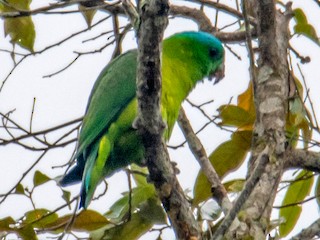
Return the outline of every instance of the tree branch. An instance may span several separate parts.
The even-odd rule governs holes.
[[[199,233],[198,225],[194,218],[189,204],[184,195],[183,191],[178,182],[175,176],[163,138],[162,138],[165,126],[162,120],[160,109],[161,76],[160,57],[160,43],[162,39],[164,30],[167,24],[167,17],[169,6],[167,1],[163,0],[148,0],[140,3],[139,10],[140,14],[140,27],[138,30],[138,63],[137,86],[138,110],[138,116],[134,123],[141,135],[145,149],[145,156],[150,175],[150,179],[154,185],[171,222],[176,235],[177,239],[199,239]]]
[[[275,4],[275,0],[268,0],[264,1],[256,1],[258,23],[257,27],[260,53],[256,75],[254,79],[254,101],[256,109],[256,121],[254,127],[253,135],[252,156],[249,162],[249,179],[253,178],[256,173],[257,166],[263,166],[263,159],[269,159],[263,171],[257,176],[258,183],[248,191],[245,203],[242,208],[241,217],[242,224],[235,230],[229,230],[227,236],[231,238],[241,239],[245,238],[264,239],[268,231],[268,223],[279,183],[283,172],[286,147],[285,129],[288,104],[288,67],[287,60],[288,38],[288,26],[291,10],[289,5],[286,12],[282,14],[276,10]],[[240,208],[234,212],[239,213]],[[268,153],[263,153],[266,148]],[[230,217],[227,215],[225,221]]]
[[[314,239],[315,236],[320,237],[320,219],[318,219],[308,227],[304,229],[299,233],[290,239],[293,240],[301,240]]]
[[[301,149],[291,149],[286,152],[286,159],[285,168],[287,169],[298,168],[302,168],[307,170],[316,172],[320,172],[320,153],[316,152],[309,151]]]
[[[277,192],[277,188],[283,172],[285,148],[286,146],[285,129],[288,104],[288,67],[287,60],[288,38],[288,25],[290,17],[287,14],[290,10],[282,14],[276,10],[275,4],[275,0],[268,0],[266,1],[255,1],[257,7],[258,27],[258,34],[260,54],[258,64],[258,68],[254,84],[254,100],[256,108],[256,120],[254,128],[253,138],[252,157],[249,163],[249,174],[252,174],[256,165],[259,165],[259,157],[263,149],[268,145],[268,151],[267,155],[270,160],[261,175],[259,181],[256,185],[244,206],[243,221],[247,223],[248,230],[242,233],[245,236],[250,236],[256,239],[260,239],[264,238],[268,231],[267,222],[269,221],[273,203]]]
[[[204,12],[198,9],[182,6],[171,5],[170,8],[169,14],[173,16],[179,16],[179,17],[191,19],[197,23],[200,31],[203,31],[211,33],[225,43],[233,43],[244,42],[246,39],[246,32],[244,31],[232,32],[223,32],[219,31],[219,33],[212,24],[210,20],[205,14]],[[257,33],[255,28],[247,30],[251,35],[253,37],[257,37]]]
[[[173,15],[174,16],[179,16],[183,18],[187,18],[192,19],[196,21],[199,27],[199,30],[202,31],[209,32],[213,32],[217,30],[213,27],[213,26],[210,20],[205,14],[204,12],[198,9],[194,8],[187,7],[185,6],[181,6],[171,5],[169,14]]]
[[[223,211],[226,215],[232,206],[232,204],[227,195],[227,192],[220,180],[218,175],[210,162],[204,149],[200,141],[193,131],[189,121],[186,116],[183,108],[181,108],[179,114],[178,123],[188,143],[190,149],[201,167],[201,168],[211,185],[211,187],[213,198],[217,199],[217,200]]]

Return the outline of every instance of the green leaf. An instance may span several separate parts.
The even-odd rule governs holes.
[[[31,223],[40,219],[49,213],[50,213],[50,211],[46,209],[34,209],[36,210],[32,210],[25,213],[25,220],[23,222],[27,224],[30,223]]]
[[[309,24],[303,24],[305,25],[299,24],[297,25],[295,25],[294,28],[295,33],[303,35],[311,40],[317,44],[320,45],[320,43],[316,32],[313,26]]]
[[[231,135],[231,140],[225,142],[218,146],[215,150],[209,157],[210,161],[221,179],[230,172],[234,171],[240,167],[244,160],[248,151],[250,150],[251,145],[252,131],[237,131]]]
[[[15,224],[15,222],[13,218],[11,217],[5,217],[7,218],[0,219],[0,232],[8,232],[12,231],[13,228],[9,226]]]
[[[225,142],[218,146],[215,150],[210,156],[209,159],[214,168],[221,179],[231,172],[234,171],[240,167],[244,161],[249,150],[251,146],[252,131],[238,131],[232,134],[231,140]],[[211,195],[211,186],[201,170],[200,170],[193,190],[194,194],[193,204],[196,205],[203,201],[207,200]]]
[[[23,186],[20,182],[15,189],[15,194],[23,194],[24,196],[25,192],[25,191]]]
[[[299,97],[295,97],[295,98],[289,101],[289,111],[287,120],[286,125],[287,138],[290,139],[291,146],[296,146],[296,145],[298,141],[299,133],[301,130],[304,143],[304,147],[306,148],[308,147],[308,143],[310,140],[312,136],[312,130],[310,126],[311,125],[309,116],[309,112],[305,109],[304,105]]]
[[[116,219],[121,219],[128,210],[128,206],[129,200],[127,192],[123,197],[119,199],[110,207],[109,211],[105,214],[107,218]]]
[[[315,29],[311,24],[309,24],[307,19],[302,9],[299,8],[294,10],[294,15],[295,13],[294,19],[296,20],[296,24],[294,27],[294,31],[296,34],[300,34],[303,35],[311,40],[320,46],[320,42]]]
[[[21,239],[30,240],[36,240],[37,238],[35,232],[31,226],[21,227],[22,226],[17,226],[18,222],[17,224],[14,219],[11,217],[5,217],[7,218],[0,219],[0,233],[3,232],[14,233],[18,235]]]
[[[131,211],[133,211],[137,208],[138,208],[145,202],[149,199],[154,198],[156,197],[156,193],[153,185],[151,184],[146,184],[148,185],[136,187],[132,189],[131,204]],[[117,219],[121,219],[128,213],[129,209],[129,194],[127,191],[124,196],[113,204],[110,208],[110,209],[106,214],[107,217],[115,220]]]
[[[148,232],[153,225],[150,221],[146,220],[139,212],[131,214],[131,218],[130,221],[128,221],[120,225],[106,229],[101,229],[90,234],[91,239],[100,239],[113,240],[134,239],[140,239],[138,238],[147,232]]]
[[[256,118],[255,109],[253,98],[253,90],[252,83],[250,82],[248,87],[243,93],[238,96],[238,102],[237,106],[233,105],[222,105],[218,110],[220,114],[219,115],[222,121],[220,124],[222,125],[229,126],[237,127],[238,129],[243,131],[246,130],[252,130],[255,119]]]
[[[241,192],[244,186],[246,180],[244,179],[236,179],[228,181],[222,184],[224,185],[224,186],[227,191],[228,192],[237,193]]]
[[[18,235],[23,239],[26,240],[36,240],[38,239],[35,231],[31,226],[26,226],[28,227],[24,227],[17,230]]]
[[[57,213],[51,213],[49,210],[45,209],[36,209],[31,211],[30,211],[25,214],[25,219],[22,224],[23,225],[27,225],[31,224],[34,228],[44,228],[49,224],[50,224],[54,222],[58,219],[58,217]]]
[[[100,228],[104,226],[109,223],[110,223],[104,216],[97,212],[92,210],[84,210],[79,213],[79,214],[75,219],[75,220],[72,226],[72,229],[78,231],[92,231]]]
[[[255,116],[251,114],[242,108],[234,105],[223,105],[217,110],[219,111],[219,115],[222,121],[219,125],[239,127],[237,128],[239,128],[247,126],[247,125],[252,126],[255,120]]]
[[[93,18],[97,11],[97,9],[91,9],[80,4],[79,3],[79,7],[78,7],[83,16],[84,17],[87,24],[89,28],[91,27]]]
[[[35,187],[40,185],[46,183],[46,182],[51,180],[52,179],[48,177],[48,176],[37,170],[34,175],[33,182],[33,183]]]
[[[140,186],[144,186],[149,185],[151,184],[147,182],[146,176],[141,175],[143,174],[147,175],[148,173],[148,171],[146,167],[141,167],[135,164],[131,164],[130,167],[130,169],[136,172],[140,172],[142,174],[137,173],[133,173],[133,178],[138,187]]]
[[[196,180],[193,191],[194,195],[194,198],[191,205],[196,206],[200,203],[206,200],[212,196],[211,190],[211,186],[205,175],[203,174],[201,170],[200,170],[196,179]]]
[[[24,48],[25,48],[31,52],[34,52],[35,30],[34,24],[30,16],[25,16],[27,17],[7,18],[4,21],[4,26],[5,36],[9,35],[13,44],[17,44]],[[27,1],[15,0],[6,0],[8,4],[4,4],[0,3],[0,11],[5,12],[9,12],[16,11],[16,9],[23,10],[30,10],[30,5],[31,1],[25,0]]]
[[[69,207],[70,208],[71,208],[70,203],[71,193],[68,191],[62,190],[62,197],[68,205]]]
[[[154,224],[164,224],[168,223],[166,221],[167,218],[163,208],[161,205],[161,203],[158,199],[154,198],[151,198],[147,200],[147,201],[140,205],[140,214],[147,220],[148,220]]]
[[[286,193],[282,203],[283,208],[280,209],[279,214],[279,218],[284,219],[284,223],[280,223],[279,229],[280,237],[284,237],[288,235],[292,231],[298,220],[300,216],[302,208],[299,202],[303,201],[310,192],[312,187],[314,178],[312,173],[305,170],[302,170],[294,180],[294,181],[289,187]],[[287,206],[291,204],[296,204],[292,206]]]
[[[50,222],[48,222],[44,225],[42,227],[43,230],[49,232],[54,232],[59,233],[64,231],[66,226],[70,223],[70,222],[73,217],[72,213],[58,218],[54,221]]]
[[[293,10],[294,16],[295,21],[296,19],[297,24],[307,24],[308,22],[307,18],[302,9],[300,8],[295,9]]]
[[[76,216],[74,220],[70,230],[79,231],[83,231],[87,232],[96,230],[105,226],[110,223],[104,216],[97,212],[92,210],[83,210]],[[48,216],[33,224],[34,226],[45,230],[46,231],[54,231],[58,233],[64,231],[66,226],[69,224],[73,217],[72,213],[58,218],[57,214],[53,214]],[[43,211],[39,213],[44,213],[44,211]],[[34,213],[31,214],[34,215]]]

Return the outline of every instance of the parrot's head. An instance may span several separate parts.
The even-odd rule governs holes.
[[[171,45],[171,51],[175,55],[170,57],[183,59],[183,61],[188,63],[188,66],[196,67],[199,71],[199,73],[197,77],[197,81],[202,79],[206,77],[210,80],[214,78],[215,79],[214,83],[218,83],[224,76],[224,49],[221,42],[211,34],[204,32],[182,32],[174,35],[169,38],[167,45]]]

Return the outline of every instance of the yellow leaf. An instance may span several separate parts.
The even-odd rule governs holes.
[[[240,107],[247,111],[254,119],[255,117],[255,108],[253,98],[253,88],[252,81],[250,81],[250,82],[247,89],[241,94],[238,97],[238,107]]]

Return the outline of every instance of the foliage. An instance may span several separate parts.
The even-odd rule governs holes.
[[[35,29],[34,24],[30,16],[24,16],[26,17],[12,18],[7,18],[4,20],[4,24],[5,36],[10,34],[11,41],[13,45],[17,44],[26,49],[33,52],[35,37]],[[20,0],[8,0],[8,1],[0,3],[0,11],[5,13],[17,11],[26,11],[30,10],[31,0],[22,1]]]

